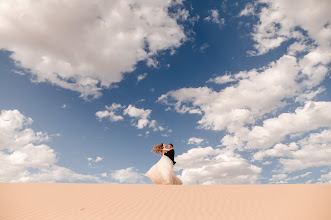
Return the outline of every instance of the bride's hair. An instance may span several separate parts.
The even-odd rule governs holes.
[[[155,145],[153,149],[152,148],[151,152],[158,154],[162,152],[163,147],[163,143],[160,144],[156,145]]]

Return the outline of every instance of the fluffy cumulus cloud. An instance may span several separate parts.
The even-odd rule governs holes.
[[[282,183],[282,180],[288,176],[285,174],[275,174],[277,175],[272,175],[272,178],[269,179],[270,182],[273,182]]]
[[[203,116],[198,122],[200,128],[215,130],[222,130],[226,129],[232,133],[247,123],[251,124],[266,114],[274,111],[286,104],[284,100],[292,97],[300,90],[300,86],[297,81],[299,71],[297,65],[296,58],[288,55],[283,55],[277,62],[273,62],[268,66],[259,70],[255,69],[238,73],[239,76],[233,76],[237,81],[236,85],[231,85],[220,91],[216,91],[209,87],[187,88],[171,91],[158,97],[158,102],[164,103],[173,106],[176,111],[180,113],[193,113],[202,114]]]
[[[35,82],[47,82],[68,89],[79,92],[83,98],[91,97],[96,98],[101,96],[101,89],[110,87],[115,83],[121,81],[124,73],[133,71],[138,61],[146,61],[148,66],[155,66],[157,62],[155,58],[159,52],[168,49],[173,50],[179,47],[186,39],[183,26],[180,25],[177,19],[181,21],[188,19],[189,15],[187,11],[181,8],[181,1],[145,0],[122,0],[108,1],[104,0],[90,1],[85,0],[63,1],[30,1],[2,0],[0,4],[0,48],[13,52],[10,56],[18,67],[22,68],[31,73],[31,80]],[[168,9],[173,7],[178,8],[176,13],[170,13]]]
[[[203,118],[198,122],[201,128],[217,130],[226,129],[229,134],[225,135],[221,141],[223,145],[232,150],[256,149],[261,148],[265,149],[275,146],[271,149],[257,152],[253,155],[253,159],[257,160],[261,160],[265,157],[280,157],[279,162],[281,169],[277,172],[292,172],[312,167],[330,166],[331,157],[330,144],[324,137],[328,136],[329,131],[324,131],[319,135],[315,134],[311,134],[310,138],[297,143],[283,144],[281,142],[290,138],[295,138],[308,132],[327,127],[331,127],[331,121],[329,110],[331,106],[330,102],[306,101],[303,106],[298,107],[293,113],[283,113],[275,117],[263,120],[263,116],[276,110],[284,105],[283,99],[293,97],[300,91],[300,85],[294,81],[289,80],[284,83],[276,80],[270,74],[270,82],[267,77],[265,83],[257,83],[252,86],[250,78],[244,77],[236,87],[230,86],[220,92],[216,92],[211,89],[206,87],[200,88],[186,88],[170,92],[165,95],[160,97],[161,102],[174,106],[175,111],[182,112],[189,109],[199,108],[198,110],[204,112]],[[190,182],[190,171],[183,171],[182,176],[186,181]],[[262,126],[254,126],[254,123],[258,119],[262,120]],[[271,93],[255,92],[261,87]],[[204,169],[194,172],[200,178],[199,173]],[[191,102],[191,106],[185,106],[185,103]],[[279,180],[279,183],[290,181],[288,180]],[[277,72],[279,77],[284,70]],[[261,103],[256,99],[256,95],[260,98]],[[253,125],[252,127],[244,126],[248,124]],[[267,68],[262,74],[266,74]],[[261,94],[269,94],[265,97]],[[171,103],[172,99],[177,102]],[[242,89],[237,89],[243,85]],[[293,71],[295,75],[297,71]]]
[[[230,82],[235,82],[244,77],[248,78],[247,77],[247,73],[246,75],[245,72],[241,72],[241,73],[233,75],[226,73],[225,75],[214,77],[216,78],[211,78],[206,82],[209,83],[222,84],[226,84]]]
[[[88,162],[88,166],[92,168],[97,168],[99,167],[92,165],[95,163],[97,163],[103,160],[103,157],[101,157],[97,156],[96,159],[91,158],[93,157],[89,157],[87,158]]]
[[[331,185],[331,172],[328,173],[323,175],[321,175],[321,177],[317,180],[321,181],[317,183],[330,183]]]
[[[319,132],[314,132],[310,133],[305,137],[295,142],[292,142],[288,144],[279,143],[279,140],[272,148],[264,150],[260,150],[252,155],[253,161],[259,161],[262,163],[265,158],[271,158],[273,157],[278,159],[278,168],[274,170],[275,172],[288,173],[304,170],[308,168],[319,167],[327,167],[331,168],[331,133],[330,126],[331,128],[331,123],[326,121],[329,129],[324,129]],[[314,129],[314,127],[310,127],[311,125],[314,126],[314,123],[310,123],[306,125],[301,125],[302,127],[294,127],[300,131]],[[270,136],[266,135],[264,138],[260,137],[259,140],[263,143],[268,143]],[[271,136],[275,137],[279,135],[282,137],[282,132],[289,130],[285,129],[281,129],[278,134],[274,132]],[[309,122],[309,119],[302,117],[302,120],[290,121],[295,124],[298,122]],[[279,123],[279,128],[284,128],[291,127],[291,125],[286,125]],[[263,135],[263,131],[259,135]],[[323,115],[320,116],[323,118]]]
[[[296,0],[292,1],[280,0],[260,0],[257,2],[265,4],[268,6],[262,8],[261,12],[259,14],[260,22],[255,25],[255,30],[253,34],[253,38],[257,43],[255,47],[257,55],[263,54],[274,48],[279,47],[283,42],[292,38],[299,40],[303,45],[305,39],[304,34],[297,29],[299,27],[306,31],[309,37],[310,37],[319,45],[324,49],[330,48],[331,36],[331,28],[330,23],[331,19],[330,10],[330,2],[327,0],[318,0],[314,1],[306,0]],[[247,14],[251,11],[252,6],[246,6]],[[241,14],[245,14],[245,9]]]
[[[220,18],[219,11],[215,9],[213,9],[209,11],[209,13],[210,15],[203,19],[206,21],[210,21],[217,24],[222,25],[224,25],[225,21],[225,19],[224,18]]]
[[[305,172],[305,173],[298,175],[297,175],[290,177],[289,178],[287,174],[280,174],[272,175],[272,178],[269,179],[269,183],[274,184],[286,184],[291,183],[288,181],[292,181],[300,179],[303,180],[307,179],[313,173],[311,172]],[[304,183],[311,183],[311,180],[308,180]]]
[[[256,44],[254,45],[255,51],[250,51],[250,55],[259,55],[264,54],[273,49],[279,47],[282,43],[291,39],[295,41],[288,48],[288,54],[294,56],[300,57],[298,61],[298,66],[301,72],[300,77],[303,79],[307,79],[304,84],[308,90],[306,94],[302,94],[297,100],[310,98],[324,90],[323,89],[310,91],[324,80],[329,68],[331,60],[331,16],[329,12],[329,0],[323,0],[312,1],[306,0],[301,1],[297,0],[293,1],[277,0],[260,0],[259,3],[263,3],[266,7],[262,7],[261,11],[258,15],[260,20],[255,26],[252,36]],[[303,53],[306,54],[302,57],[298,55]]]
[[[50,182],[67,181],[72,182],[77,181],[81,181],[104,182],[97,177],[77,173],[67,168],[56,165],[58,157],[55,151],[49,146],[43,143],[49,140],[47,133],[34,131],[29,127],[33,121],[31,118],[25,116],[17,110],[2,110],[0,116],[0,182]]]
[[[129,167],[125,169],[115,170],[110,173],[110,177],[115,180],[119,181],[121,183],[138,183],[142,182],[143,177],[142,174],[138,173],[138,171],[133,168],[135,167]]]
[[[247,16],[255,14],[255,11],[256,9],[254,5],[250,3],[248,3],[245,7],[239,14],[239,16]]]
[[[207,185],[226,184],[257,184],[261,177],[260,174],[263,169],[251,164],[245,159],[238,154],[233,152],[232,150],[226,149],[213,148],[209,146],[204,148],[199,147],[197,148],[193,148],[182,154],[175,157],[176,165],[174,168],[176,172],[182,170],[180,177],[184,184],[188,184],[192,185],[197,184]]]
[[[310,101],[305,103],[304,107],[298,107],[294,113],[283,113],[275,118],[271,118],[264,120],[262,126],[255,126],[249,131],[245,129],[246,132],[242,132],[236,136],[246,142],[246,148],[252,148],[250,149],[261,148],[269,148],[276,143],[283,141],[286,137],[290,135],[294,138],[298,135],[321,128],[326,127],[331,127],[331,116],[330,114],[331,102],[314,102]]]
[[[149,128],[152,128],[154,132],[155,131],[164,131],[165,129],[164,127],[158,124],[156,120],[151,120],[149,124]],[[169,130],[168,131],[169,133]]]
[[[306,77],[302,72],[296,57],[288,55],[284,55],[275,62],[272,62],[267,66],[260,69],[255,69],[248,71],[243,71],[231,76],[227,75],[214,78],[207,81],[222,84],[228,82],[235,82],[235,85],[230,85],[220,91],[216,91],[209,87],[185,88],[174,90],[162,95],[158,98],[158,102],[173,106],[175,111],[181,113],[202,114],[203,116],[198,122],[200,128],[215,130],[227,130],[232,133],[237,131],[247,124],[253,124],[267,114],[276,112],[288,104],[287,100],[311,93],[309,84],[314,81],[315,75],[311,77]],[[324,77],[316,81],[315,86],[319,84],[328,72],[324,72]],[[312,99],[316,96],[306,96],[305,101]]]
[[[280,46],[284,42],[292,38],[292,42],[287,48],[286,52],[274,61],[258,69],[244,70],[237,73],[229,73],[206,80],[207,85],[195,88],[182,88],[165,93],[158,98],[158,102],[169,106],[168,110],[172,109],[181,114],[197,114],[201,116],[197,123],[197,129],[205,129],[225,132],[224,136],[220,137],[222,146],[231,151],[236,150],[254,152],[251,156],[252,161],[258,161],[265,165],[272,164],[271,160],[264,162],[264,158],[278,158],[278,169],[273,170],[280,173],[272,177],[270,181],[286,182],[292,180],[305,177],[310,175],[287,177],[288,173],[304,170],[308,168],[330,166],[331,157],[330,150],[330,143],[328,138],[331,121],[329,110],[331,106],[329,101],[317,100],[319,95],[327,91],[321,84],[329,75],[329,69],[331,61],[331,16],[329,12],[329,4],[327,0],[309,1],[261,0],[256,3],[247,5],[239,14],[239,20],[242,16],[257,15],[259,20],[255,25],[251,36],[255,42],[254,46],[255,50],[250,52],[251,55],[262,55]],[[203,166],[196,173],[208,173]],[[214,84],[222,85],[222,89],[218,90],[213,88]],[[190,182],[187,171],[181,174]],[[326,180],[326,176],[319,179]],[[212,161],[209,157],[208,162]]]
[[[95,113],[96,117],[99,119],[100,122],[103,118],[110,118],[108,119],[114,122],[115,121],[119,121],[124,119],[121,115],[117,115],[116,112],[117,111],[123,108],[126,108],[120,104],[114,103],[113,102],[111,106],[105,106],[106,110],[102,111],[99,111]]]
[[[100,121],[104,118],[109,118],[109,120],[113,122],[116,121],[124,120],[124,116],[128,116],[132,118],[131,122],[133,126],[137,127],[138,129],[142,129],[148,126],[150,128],[154,131],[162,131],[166,129],[155,120],[151,120],[150,117],[152,110],[148,109],[140,108],[138,108],[130,104],[128,106],[124,106],[120,104],[116,103],[112,103],[112,105],[110,106],[105,106],[106,110],[96,112],[95,114],[98,120]]]
[[[130,104],[125,110],[124,108],[123,114],[137,119],[138,121],[136,125],[135,126],[139,129],[141,129],[148,125],[149,121],[149,118],[152,111],[149,109],[137,108],[134,106],[133,106]]]
[[[197,145],[201,144],[204,140],[205,139],[195,137],[191,137],[190,139],[189,137],[187,144],[197,144]]]
[[[311,133],[306,137],[298,141],[299,149],[292,149],[289,147],[288,152],[283,152],[285,153],[284,157],[279,158],[279,164],[281,165],[280,172],[291,172],[301,170],[312,167],[327,167],[331,168],[331,163],[330,165],[331,157],[331,129],[322,130],[322,131],[318,133]],[[268,156],[275,156],[273,155],[267,155]]]

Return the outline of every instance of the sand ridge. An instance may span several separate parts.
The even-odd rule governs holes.
[[[129,219],[156,219],[160,220],[167,219],[203,219],[268,220],[331,220],[331,184],[280,184],[258,185],[165,185],[143,184],[94,184],[72,183],[0,183],[0,220],[27,219]]]

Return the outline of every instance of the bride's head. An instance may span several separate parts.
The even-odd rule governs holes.
[[[163,143],[160,144],[156,145],[155,145],[153,149],[150,151],[157,154],[161,153],[163,148],[167,146]]]

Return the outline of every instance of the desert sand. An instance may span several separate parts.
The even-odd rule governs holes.
[[[27,219],[94,219],[129,219],[147,219],[160,220],[164,219],[171,220],[176,219],[187,220],[197,219],[254,220],[327,220],[331,220],[331,184],[280,184],[258,185],[165,185],[143,184],[93,184],[71,183],[0,183],[0,220]]]

